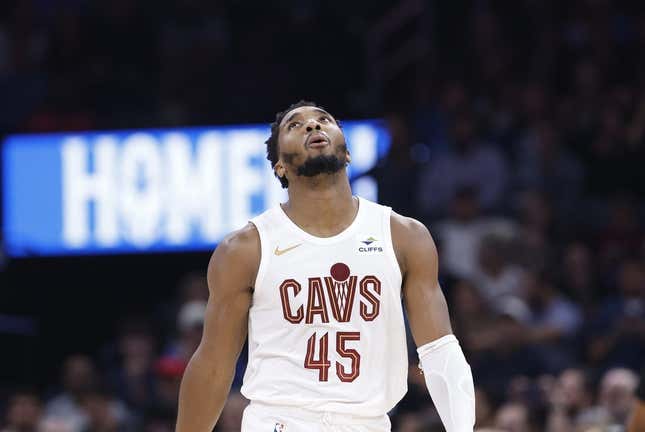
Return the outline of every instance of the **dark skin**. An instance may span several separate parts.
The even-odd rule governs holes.
[[[629,432],[645,432],[645,401],[639,400],[636,404],[631,417],[629,423],[627,430]]]
[[[634,405],[627,427],[627,432],[645,432],[645,367],[641,371],[641,375],[639,387],[637,391],[637,399]]]
[[[260,240],[255,225],[249,225],[229,235],[217,247],[209,263],[207,275],[210,294],[201,344],[193,356],[185,372],[180,391],[177,432],[210,432],[219,418],[234,377],[235,365],[247,334],[247,320],[252,298],[253,286],[260,260]],[[358,210],[358,202],[352,195],[346,170],[309,177],[297,176],[297,170],[307,158],[323,155],[335,155],[349,163],[350,159],[342,131],[333,117],[321,109],[313,107],[300,107],[287,114],[280,125],[279,148],[279,159],[274,168],[278,176],[287,176],[289,201],[281,206],[290,219],[308,233],[320,237],[329,237],[341,233],[353,222]],[[416,220],[392,213],[391,230],[395,253],[403,275],[402,289],[405,307],[416,344],[420,346],[452,333],[446,302],[438,282],[438,260],[436,246],[426,227]]]

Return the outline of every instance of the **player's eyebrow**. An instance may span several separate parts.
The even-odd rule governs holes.
[[[288,124],[298,116],[302,114],[301,112],[295,112],[283,121],[283,126]],[[320,108],[316,107],[312,107],[312,110],[326,115],[332,118],[330,114],[324,110]]]
[[[283,121],[283,126],[287,125],[295,118],[300,115],[300,112],[297,112],[290,115],[290,116]]]

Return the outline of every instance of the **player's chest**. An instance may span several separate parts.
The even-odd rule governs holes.
[[[254,305],[263,309],[272,309],[287,322],[294,324],[307,324],[346,323],[356,319],[371,321],[377,318],[381,310],[381,306],[393,289],[400,290],[400,286],[394,288],[392,281],[397,282],[389,256],[381,245],[350,246],[331,248],[310,247],[304,244],[300,246],[291,245],[284,248],[277,248],[279,255],[273,256],[263,275],[254,295]],[[294,247],[287,252],[283,252],[289,247]],[[289,256],[284,261],[281,256]],[[371,244],[378,243],[370,239]],[[363,253],[358,248],[364,248]]]

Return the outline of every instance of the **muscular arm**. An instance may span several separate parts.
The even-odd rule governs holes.
[[[254,226],[250,225],[232,234],[220,243],[211,257],[207,274],[210,295],[207,308],[201,343],[191,359],[182,380],[179,397],[179,406],[176,432],[211,432],[220,415],[228,394],[234,375],[236,362],[247,334],[247,320],[251,299],[251,290],[259,263],[260,255],[259,237]]]
[[[474,386],[470,368],[457,341],[452,332],[446,301],[438,282],[438,259],[435,244],[424,225],[412,219],[393,214],[391,223],[393,242],[403,274],[403,295],[409,322],[416,344],[427,387],[444,426],[447,432],[472,432],[475,421]]]
[[[403,275],[403,296],[408,319],[416,345],[420,346],[452,333],[448,310],[445,298],[438,282],[438,261],[437,252],[433,239],[425,226],[416,220],[393,214],[392,219],[392,234],[397,256]]]

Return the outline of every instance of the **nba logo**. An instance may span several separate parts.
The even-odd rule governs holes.
[[[284,432],[286,431],[286,427],[284,424],[280,423],[276,423],[274,428],[274,432]]]

